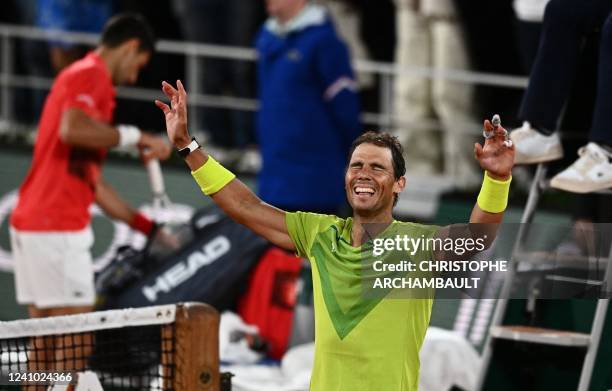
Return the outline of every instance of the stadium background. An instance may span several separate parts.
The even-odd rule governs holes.
[[[474,71],[512,76],[515,87],[490,86],[486,80],[477,79],[483,74],[472,75],[479,87],[478,117],[490,117],[492,110],[503,114],[504,123],[517,125],[516,114],[521,91],[517,86],[525,84],[525,75],[518,63],[518,52],[513,35],[511,1],[502,1],[487,5],[485,1],[473,1],[471,7],[479,10],[478,17],[485,19],[500,15],[499,28],[473,41]],[[0,140],[0,200],[17,189],[27,170],[31,156],[31,147],[22,124],[14,117],[10,123],[3,122]],[[486,331],[492,312],[492,303],[468,300],[439,300],[435,303],[432,325],[459,330],[467,337]],[[151,201],[148,179],[137,159],[112,155],[105,167],[105,176],[132,205],[141,205]],[[594,85],[593,67],[596,62],[596,41],[588,43],[580,74],[566,114],[564,128],[579,130],[586,129],[592,100]],[[440,198],[429,216],[415,218],[438,224],[467,220],[473,204],[475,193],[462,191],[450,187],[436,193]],[[201,194],[179,161],[175,160],[163,166],[168,193],[172,201],[199,208],[211,202]],[[595,303],[581,300],[551,303],[545,313],[548,324],[587,332]],[[183,77],[189,72],[189,61],[177,54],[159,54],[139,82],[139,87],[156,88],[159,79]],[[538,211],[537,221],[556,224],[570,223],[572,195],[557,193],[545,196]],[[7,270],[0,270],[0,320],[25,318],[25,309],[15,304],[12,273]],[[119,118],[126,118],[144,126],[161,130],[161,118],[150,103],[123,100],[130,103],[129,107],[118,113]],[[377,89],[365,96],[363,108],[374,115],[369,117],[369,127],[388,128],[374,123],[373,119],[384,120],[389,114],[382,101],[385,94]],[[105,217],[96,217],[94,221],[96,240],[93,250],[94,257],[104,252],[112,240],[113,224]],[[506,217],[506,222],[518,222],[525,203],[526,187],[517,182],[511,197],[511,204]],[[506,61],[493,64],[486,55],[491,47],[504,47]],[[9,249],[7,216],[3,214],[0,229],[0,248]],[[517,301],[510,310],[509,317],[519,319],[523,317],[524,303]],[[160,33],[161,39],[179,39],[175,24]],[[601,343],[612,351],[612,327],[609,322],[604,334],[608,337]],[[610,367],[612,352],[604,352],[597,365]],[[468,29],[478,30],[474,15],[465,12]],[[143,10],[160,14],[168,13],[168,2],[161,2],[157,10]],[[378,75],[377,88],[384,89],[385,79],[376,68],[373,73]],[[256,181],[252,175],[240,175],[252,188],[256,188]],[[558,371],[556,381],[563,383],[570,375]],[[484,341],[482,337],[471,340],[479,351]],[[569,145],[566,155],[573,159],[576,149]],[[18,75],[22,72],[17,60],[11,67]],[[388,54],[382,53],[376,61],[390,60]],[[435,184],[441,186],[449,177],[437,178]],[[408,205],[402,217],[413,218]],[[570,132],[578,146],[580,134]],[[477,322],[479,307],[485,321]],[[215,101],[209,97],[203,97],[203,103]],[[479,133],[478,124],[474,124],[474,134]],[[245,106],[252,107],[251,101],[241,102]],[[593,383],[605,381],[605,374]],[[414,187],[419,187],[418,179],[412,182]],[[383,34],[378,40],[389,38]],[[32,130],[31,123],[25,130]],[[131,119],[130,113],[138,113]],[[159,15],[152,18],[159,20]]]

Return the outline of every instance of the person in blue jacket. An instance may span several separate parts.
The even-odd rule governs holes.
[[[36,5],[36,25],[41,28],[49,30],[61,30],[75,32],[83,32],[100,33],[108,19],[114,14],[116,6],[114,0],[37,0]],[[85,55],[91,49],[81,45],[54,40],[49,42],[49,57],[54,72],[58,73],[73,62]]]
[[[360,109],[356,83],[347,48],[337,35],[331,19],[325,8],[306,0],[266,0],[269,17],[261,29],[255,42],[258,55],[258,91],[260,106],[257,118],[257,132],[263,163],[259,176],[259,195],[263,200],[286,210],[313,211],[323,213],[338,213],[345,203],[345,194],[342,186],[350,143],[361,133],[359,118]]]

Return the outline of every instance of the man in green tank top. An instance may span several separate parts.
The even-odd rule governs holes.
[[[198,184],[229,216],[279,246],[309,259],[312,265],[315,317],[315,355],[310,390],[324,391],[347,390],[394,390],[417,391],[419,375],[419,353],[429,322],[433,300],[432,294],[421,297],[394,297],[390,288],[370,297],[364,297],[364,277],[371,271],[369,262],[364,262],[373,252],[373,243],[382,238],[393,238],[399,231],[404,237],[423,240],[449,237],[449,228],[395,221],[392,214],[398,195],[406,185],[405,166],[401,146],[394,136],[367,132],[353,142],[345,177],[345,191],[353,212],[352,217],[345,219],[335,216],[301,212],[289,213],[262,202],[254,193],[206,153],[189,134],[187,126],[186,92],[179,80],[176,87],[164,82],[162,88],[171,105],[156,101],[165,116],[168,136],[185,160]],[[475,157],[485,172],[483,185],[471,215],[469,223],[500,224],[506,206],[514,156],[514,148],[503,128],[486,120],[484,124],[486,139],[484,145],[475,144]],[[416,251],[402,253],[412,264],[441,259],[441,253],[419,246]],[[312,192],[317,192],[317,183],[311,183]],[[487,240],[492,241],[496,232],[492,230]]]

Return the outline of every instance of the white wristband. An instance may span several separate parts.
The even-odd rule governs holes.
[[[133,125],[129,125],[121,124],[116,127],[119,133],[119,142],[117,146],[119,148],[133,147],[137,145],[140,140],[141,136],[141,132],[139,128]]]

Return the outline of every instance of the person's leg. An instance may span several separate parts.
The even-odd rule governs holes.
[[[602,29],[600,45],[598,73],[597,90],[596,101],[593,116],[592,126],[589,136],[589,140],[603,145],[607,147],[612,147],[612,122],[610,116],[612,112],[612,12],[607,18]]]
[[[240,47],[248,47],[252,46],[258,23],[257,2],[238,0],[227,1],[228,13],[228,20],[233,21],[225,25],[225,32],[227,36],[227,44]],[[232,61],[229,66],[231,92],[241,98],[254,98],[255,94],[255,66],[253,62],[248,61]],[[231,116],[230,131],[232,132],[234,147],[244,148],[255,143],[254,126],[254,117],[251,111],[233,110]]]
[[[89,226],[80,231],[49,233],[28,233],[27,245],[30,257],[34,262],[29,263],[38,269],[36,270],[29,269],[32,276],[36,276],[32,290],[34,298],[34,304],[39,308],[38,312],[32,315],[53,316],[69,315],[90,312],[94,309],[95,296],[93,262],[90,251],[94,241],[93,232]],[[93,342],[92,336],[89,332],[82,334],[70,334],[66,336],[54,336],[51,340],[47,339],[43,341],[46,352],[46,360],[51,363],[54,370],[71,370],[80,371],[86,368],[91,351]]]
[[[54,341],[54,370],[59,371],[65,370],[74,371],[81,371],[87,368],[88,360],[92,350],[94,341],[93,338],[93,333],[79,333],[56,337]],[[56,316],[69,315],[92,312],[95,308],[92,306],[67,306],[61,307],[51,308],[47,310],[48,316]]]
[[[180,24],[184,38],[188,41],[192,42],[212,44],[225,44],[225,37],[224,33],[228,21],[225,17],[226,7],[223,0],[208,0],[202,1],[184,0],[177,4],[175,11],[181,20]],[[220,95],[226,82],[227,66],[227,61],[213,58],[199,57],[198,62],[197,76],[199,80],[198,85],[200,94]],[[223,110],[211,108],[197,108],[198,120],[194,125],[196,131],[206,131],[214,144],[228,145],[231,141],[230,133],[226,128],[225,114]],[[193,84],[194,80],[186,80]],[[234,22],[229,21],[230,25]]]
[[[594,29],[597,25],[599,8],[599,0],[551,0],[546,7],[539,49],[531,72],[529,85],[523,98],[519,115],[522,120],[528,121],[539,130],[546,130],[550,133],[556,129],[561,112],[566,101],[574,78],[584,34]]]
[[[36,282],[35,278],[31,271],[31,248],[27,235],[26,237],[19,231],[11,227],[10,230],[11,252],[13,257],[14,267],[15,289],[17,301],[20,304],[27,305],[29,318],[39,318],[48,316],[46,311],[37,307],[33,304],[35,297],[32,287]],[[29,340],[28,367],[28,371],[45,370],[49,370],[53,369],[53,338],[45,337],[36,337]],[[24,387],[23,390],[34,390],[36,387]]]
[[[482,174],[474,158],[473,151],[473,145],[477,139],[473,132],[473,124],[479,122],[474,119],[474,86],[441,78],[437,78],[432,81],[433,107],[445,130],[442,135],[443,143],[445,173],[454,177],[460,187],[467,187],[479,185],[482,180]],[[442,71],[463,70],[469,69],[470,65],[469,57],[460,21],[455,18],[439,18],[431,20],[432,42],[432,64],[434,69]]]
[[[93,233],[89,227],[77,232],[24,232],[11,227],[10,231],[12,252],[15,263],[15,276],[17,299],[20,304],[27,304],[30,318],[37,318],[88,312],[92,310],[95,297],[93,265],[90,250],[93,243]],[[69,342],[55,336],[34,337],[29,341],[30,347],[28,354],[28,367],[29,371],[70,369],[79,370],[86,368],[94,338],[89,334],[71,336]],[[26,391],[37,387],[26,387]]]
[[[575,192],[591,192],[612,187],[612,129],[607,121],[607,116],[612,108],[612,77],[610,73],[612,69],[612,15],[610,11],[601,33],[597,88],[595,106],[589,139],[589,143],[577,151],[580,157],[570,166],[551,179],[551,186],[563,190]]]
[[[54,370],[54,350],[55,346],[53,337],[47,336],[41,336],[39,337],[35,337],[30,340],[30,351],[28,355],[28,370],[34,372],[44,370]],[[28,305],[28,313],[30,318],[40,318],[49,316],[48,312],[44,309],[40,309],[33,305]],[[34,389],[37,387],[25,387],[24,390]]]
[[[207,0],[197,7],[200,18],[201,16],[199,29],[203,42],[218,45],[228,45],[228,37],[225,32],[228,25],[236,23],[229,18],[229,6],[225,0]],[[201,72],[203,93],[209,95],[223,95],[229,82],[231,65],[231,60],[225,60],[214,58],[204,58]],[[233,143],[232,131],[229,127],[229,114],[227,110],[215,108],[204,108],[203,113],[203,126],[210,135],[214,144],[223,147],[231,147]]]
[[[522,65],[526,74],[530,73],[537,54],[542,28],[542,23],[536,22],[528,22],[519,20],[517,23],[517,35]]]
[[[52,336],[43,336],[33,338],[31,342],[32,346],[31,353],[28,359],[28,366],[30,371],[51,370],[59,371],[64,370],[83,370],[87,365],[87,360],[90,354],[93,343],[93,337],[91,333],[84,333],[60,337]],[[69,306],[49,308],[39,308],[34,305],[28,305],[29,318],[38,318],[86,313],[94,310],[94,306]]]
[[[403,146],[408,170],[425,174],[436,173],[440,170],[441,154],[439,143],[439,134],[433,129],[425,129],[415,125],[419,123],[426,123],[431,117],[431,82],[428,78],[404,74],[400,74],[395,78],[394,87],[393,110],[399,121],[395,127],[395,132]],[[396,61],[399,66],[407,66],[426,67],[430,66],[431,56],[431,39],[427,20],[423,15],[416,11],[405,1],[398,2],[397,19],[398,37],[396,51]]]

